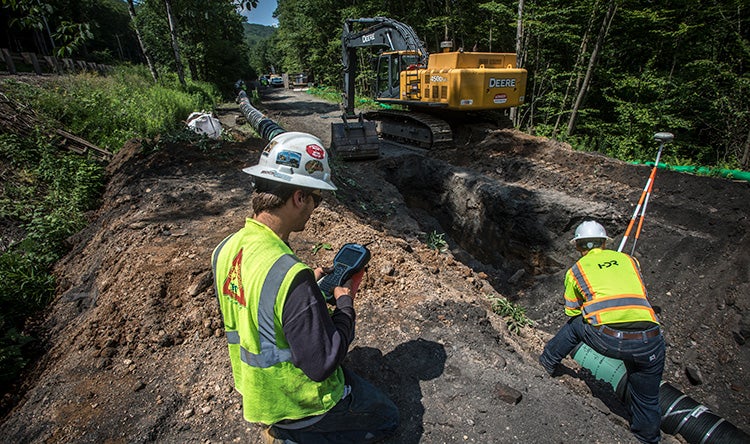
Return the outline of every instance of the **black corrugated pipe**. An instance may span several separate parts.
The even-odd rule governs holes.
[[[250,101],[244,90],[240,90],[238,94],[239,107],[245,117],[262,138],[270,141],[279,134],[286,132],[286,130],[272,120],[263,115],[260,111],[251,106]]]
[[[662,414],[661,423],[661,430],[671,435],[680,434],[689,444],[750,444],[750,435],[709,410],[706,406],[700,404],[667,382],[662,381],[660,385],[659,402]],[[581,342],[570,354],[581,366],[589,370],[597,378],[610,384],[619,398],[624,401],[627,395],[626,385],[627,379],[626,369],[622,361],[603,356]]]

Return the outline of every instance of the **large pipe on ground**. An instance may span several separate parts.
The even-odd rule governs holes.
[[[270,141],[279,134],[286,132],[286,130],[272,120],[268,118],[250,104],[250,100],[244,90],[240,90],[238,94],[238,100],[240,109],[247,120],[264,140]]]
[[[662,381],[660,385],[659,402],[662,414],[661,423],[661,430],[671,435],[680,434],[689,444],[745,444],[750,443],[750,435],[720,417],[667,382]],[[627,396],[627,375],[624,363],[622,361],[604,356],[595,351],[584,343],[580,343],[571,353],[572,357],[583,367],[589,370],[598,379],[610,384],[619,398],[624,401]]]

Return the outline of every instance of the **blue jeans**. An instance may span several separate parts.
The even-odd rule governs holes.
[[[620,339],[604,334],[583,320],[582,316],[576,316],[568,321],[546,345],[539,361],[546,369],[553,369],[582,341],[597,352],[605,356],[623,361],[626,367],[627,379],[626,398],[628,398],[628,408],[631,416],[630,423],[631,432],[643,443],[656,443],[660,441],[661,409],[659,403],[659,393],[665,358],[665,343],[661,334],[651,338],[627,339]]]
[[[371,443],[384,439],[394,433],[400,422],[398,409],[395,405],[386,395],[371,384],[348,369],[344,368],[345,383],[351,387],[351,393],[342,399],[319,421],[305,428],[296,430],[284,429],[272,426],[271,433],[274,437],[304,444],[330,444]]]

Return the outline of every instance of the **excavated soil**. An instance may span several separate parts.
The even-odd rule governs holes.
[[[436,152],[414,151],[386,144],[379,160],[333,163],[337,192],[328,194],[303,231],[291,236],[291,246],[310,265],[326,265],[344,242],[369,243],[373,256],[357,300],[357,335],[345,363],[388,393],[402,412],[402,425],[391,443],[633,443],[622,404],[610,388],[568,359],[566,374],[554,380],[535,361],[544,344],[563,322],[562,285],[564,271],[577,259],[568,242],[577,223],[594,217],[606,226],[618,247],[651,170],[647,167],[631,165],[599,155],[572,151],[567,145],[482,123],[455,128],[455,148]],[[251,137],[235,103],[220,108],[221,122],[234,141],[217,143],[209,149],[183,144],[168,144],[150,154],[137,139],[125,145],[108,167],[110,180],[100,209],[91,215],[91,224],[70,240],[72,251],[54,268],[59,280],[58,297],[44,318],[33,326],[41,332],[44,352],[20,384],[2,399],[6,410],[0,429],[4,442],[87,443],[179,442],[186,443],[260,442],[260,427],[243,421],[239,396],[233,389],[221,320],[211,282],[210,253],[223,237],[239,229],[250,212],[249,178],[240,169],[255,163],[266,141]],[[747,183],[658,171],[635,254],[641,262],[650,297],[660,314],[668,344],[664,380],[747,432],[750,421],[750,254],[750,188]],[[329,144],[331,122],[338,121],[339,107],[298,91],[265,88],[260,109],[287,130],[315,133]],[[504,297],[523,308],[536,325],[514,333],[490,306],[490,298]],[[430,249],[427,240],[432,233],[443,234],[447,250]],[[683,437],[665,435],[665,443],[686,442]],[[334,250],[313,250],[319,243],[330,243]]]

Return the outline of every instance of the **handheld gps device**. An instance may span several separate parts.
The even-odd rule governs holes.
[[[327,302],[334,304],[335,300],[333,294],[333,289],[338,286],[341,286],[354,275],[365,267],[369,261],[371,256],[370,252],[365,246],[355,243],[346,243],[336,254],[333,261],[333,271],[319,280],[318,284],[324,295]]]

